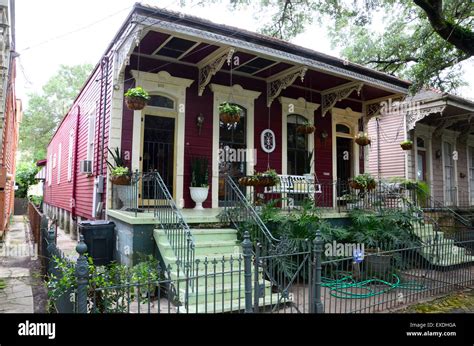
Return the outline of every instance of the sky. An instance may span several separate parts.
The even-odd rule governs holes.
[[[39,1],[27,0],[16,0],[16,48],[20,55],[17,70],[17,97],[27,103],[27,95],[34,92],[40,92],[41,88],[58,69],[60,64],[71,65],[87,63],[96,64],[127,16],[136,0],[43,0]],[[149,0],[145,3],[202,17],[217,23],[223,23],[253,31],[258,29],[259,23],[251,7],[234,13],[224,4],[214,4],[204,7],[194,4],[181,8],[178,0]],[[339,56],[338,51],[332,49],[325,30],[315,25],[307,28],[306,32],[295,37],[290,42],[334,56]],[[464,65],[464,71],[472,81],[470,85],[460,90],[461,96],[474,98],[474,58]]]

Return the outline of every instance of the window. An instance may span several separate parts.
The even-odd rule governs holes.
[[[67,181],[70,182],[71,182],[72,178],[72,173],[73,153],[73,147],[74,135],[74,131],[75,130],[71,129],[69,134],[68,153],[68,158],[67,177]]]
[[[93,111],[89,116],[88,133],[87,156],[87,160],[91,160],[92,161],[94,157],[95,136],[95,111]]]
[[[423,138],[417,137],[417,147],[420,148],[425,148],[425,142]]]
[[[61,166],[62,148],[62,143],[59,143],[58,150],[58,160],[57,177],[57,184],[60,184],[61,174]]]
[[[159,95],[151,95],[149,101],[147,102],[147,106],[158,107],[170,109],[174,109],[174,100],[165,96]]]
[[[307,123],[306,118],[300,115],[292,114],[287,117],[287,171],[289,175],[302,175],[310,172],[308,170],[309,165],[308,136],[307,134],[299,133],[297,130],[298,126]]]
[[[350,134],[351,132],[349,127],[345,125],[341,124],[336,124],[336,132],[341,133]]]

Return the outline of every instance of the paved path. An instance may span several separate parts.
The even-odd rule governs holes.
[[[24,216],[14,216],[13,222],[10,227],[5,236],[4,242],[0,244],[0,282],[4,288],[0,288],[0,313],[23,313],[44,312],[45,306],[45,289],[41,281],[39,274],[39,261],[36,255],[36,249],[31,245],[29,229]],[[39,299],[33,299],[35,295]]]

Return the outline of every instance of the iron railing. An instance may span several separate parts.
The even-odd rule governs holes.
[[[225,176],[225,186],[224,217],[238,229],[243,233],[243,231],[249,231],[251,238],[254,243],[261,243],[270,246],[277,244],[280,241],[274,237],[260,217],[252,204],[247,199],[242,191],[244,189],[238,186],[231,176]]]
[[[113,187],[113,209],[119,209],[125,212],[129,212],[136,217],[140,216],[145,218],[149,218],[151,223],[155,222],[157,228],[161,229],[165,232],[171,248],[177,260],[177,265],[180,266],[182,271],[188,271],[192,273],[194,269],[195,249],[195,241],[193,236],[189,227],[177,206],[161,176],[158,171],[143,173],[136,171],[132,174],[130,181],[130,185],[116,186]]]

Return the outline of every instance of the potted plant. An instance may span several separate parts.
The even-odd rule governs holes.
[[[208,159],[203,157],[197,157],[191,159],[191,181],[190,192],[192,200],[195,202],[195,210],[204,210],[202,203],[207,199],[209,190],[208,179]]]
[[[350,180],[349,184],[353,189],[364,190],[371,190],[375,189],[376,185],[376,181],[375,180],[370,174],[366,173],[359,175]]]
[[[227,102],[226,102],[224,103],[223,103],[219,106],[220,120],[224,123],[226,124],[239,122],[240,121],[240,117],[241,109],[239,106],[231,104]]]
[[[127,107],[132,110],[141,110],[145,107],[147,103],[150,98],[149,94],[143,88],[139,86],[136,87],[128,89],[126,93],[124,94]]]
[[[360,132],[356,135],[355,140],[355,142],[361,146],[365,146],[370,144],[371,142],[370,137],[369,139],[368,133],[364,132]]]
[[[401,148],[404,150],[411,150],[413,147],[413,141],[407,139],[407,140],[402,141],[400,144]]]
[[[243,186],[265,187],[274,186],[279,183],[279,177],[274,169],[269,169],[264,172],[255,172],[255,175],[243,177],[239,179],[239,184]]]
[[[315,127],[310,121],[306,121],[304,124],[297,126],[296,131],[297,133],[304,134],[310,134],[314,132],[315,131]]]
[[[119,148],[115,148],[113,152],[109,147],[108,150],[112,157],[114,161],[114,163],[107,161],[107,165],[109,166],[111,173],[111,180],[112,184],[117,185],[130,185],[130,173],[128,167],[126,167],[125,162],[120,152]]]

